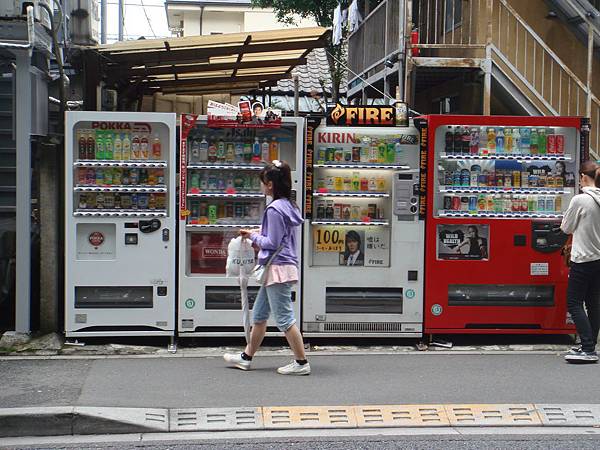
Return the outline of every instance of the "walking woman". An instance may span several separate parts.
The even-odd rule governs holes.
[[[295,358],[290,364],[279,368],[277,372],[284,375],[309,375],[311,371],[310,366],[306,359],[303,340],[294,316],[291,295],[292,285],[298,282],[297,228],[303,221],[300,211],[291,199],[291,168],[285,161],[275,160],[260,172],[261,186],[266,196],[268,205],[264,212],[260,231],[244,229],[240,230],[240,234],[251,239],[260,249],[258,256],[258,264],[266,264],[274,253],[278,252],[269,264],[266,282],[260,288],[253,309],[253,324],[249,343],[241,354],[224,354],[224,360],[232,366],[244,370],[250,370],[253,357],[258,350],[266,333],[267,321],[271,312],[280,331],[284,332]]]
[[[568,362],[577,363],[594,363],[599,360],[595,349],[600,328],[600,166],[594,162],[588,161],[581,166],[580,175],[580,182],[582,193],[573,197],[563,219],[561,226],[562,231],[573,236],[571,259],[567,292],[567,306],[581,340],[581,348],[572,348],[565,358]]]

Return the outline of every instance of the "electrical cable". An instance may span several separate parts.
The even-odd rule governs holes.
[[[158,38],[157,37],[156,33],[155,33],[150,20],[147,13],[146,8],[146,7],[143,0],[140,0],[141,5],[148,24],[152,33],[154,38]]]

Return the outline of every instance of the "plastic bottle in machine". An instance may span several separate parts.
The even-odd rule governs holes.
[[[235,161],[237,163],[242,163],[246,160],[244,153],[244,145],[242,141],[238,140],[234,143],[234,147]]]
[[[217,161],[221,162],[225,161],[226,152],[226,148],[224,140],[220,138],[217,144],[217,152],[216,157]]]
[[[521,136],[518,128],[516,128],[512,130],[512,145],[511,152],[516,153],[520,152],[521,146]]]
[[[539,136],[537,130],[534,128],[532,128],[530,136],[530,153],[533,154],[538,154],[539,144],[538,140]]]
[[[471,155],[475,155],[479,154],[479,141],[480,137],[478,128],[475,127],[470,129],[470,133],[469,152]]]
[[[202,162],[207,162],[208,160],[208,151],[209,145],[206,139],[206,135],[203,135],[199,147],[199,161]]]
[[[87,147],[85,131],[83,130],[79,130],[77,131],[78,153],[78,158],[81,159],[87,159]]]
[[[252,148],[252,156],[251,161],[255,163],[260,162],[262,153],[261,149],[261,145],[258,137],[255,137],[254,142]]]
[[[214,142],[213,142],[209,144],[208,151],[208,161],[214,164],[217,160],[217,147]]]
[[[93,131],[89,130],[87,134],[86,143],[87,154],[86,155],[86,159],[91,159],[89,160],[97,159],[95,152],[96,148],[95,145],[94,135]]]
[[[131,145],[131,159],[136,160],[137,160],[141,159],[140,146],[140,139],[139,135],[135,134],[134,134],[132,138]]]
[[[277,137],[273,136],[270,144],[269,153],[270,161],[273,161],[279,159],[279,144],[277,141]]]
[[[496,153],[504,153],[504,142],[505,138],[504,136],[503,129],[499,128],[497,133],[496,136]]]
[[[546,154],[547,152],[547,139],[546,132],[545,128],[541,128],[539,131],[538,136],[538,154]]]
[[[512,131],[510,128],[506,128],[504,132],[504,149],[506,153],[512,153],[513,149],[513,136]]]
[[[400,143],[400,138],[396,138],[394,141],[395,164],[401,164],[403,159],[403,151],[402,147]]]
[[[228,163],[232,163],[235,162],[235,146],[233,142],[227,142],[226,146],[226,150],[225,159]]]
[[[266,137],[264,137],[261,149],[262,160],[265,161],[269,161],[270,147],[270,146]]]
[[[453,128],[452,126],[448,126],[448,128],[445,134],[445,153],[448,154],[453,154],[454,152],[454,137]]]
[[[461,154],[462,152],[462,127],[458,126],[457,126],[454,131],[454,137],[453,141],[454,143],[454,149],[453,153],[456,154]]]
[[[113,158],[116,160],[122,160],[123,158],[123,145],[120,133],[116,133],[114,138],[113,147]]]
[[[494,128],[488,128],[487,133],[487,145],[488,153],[491,154],[495,154],[496,152],[496,132]]]
[[[105,158],[104,143],[104,136],[102,132],[100,131],[96,131],[95,139],[95,143],[96,147],[95,154],[97,160],[104,160]]]
[[[162,147],[159,135],[155,133],[152,143],[152,152],[151,150],[152,159],[157,160],[161,159],[162,151]]]
[[[520,151],[523,154],[530,154],[531,134],[531,130],[528,128],[521,128],[520,131],[521,140]]]
[[[197,139],[193,138],[195,137],[190,137],[191,142],[190,155],[190,163],[195,164],[200,162],[200,144]]]
[[[145,160],[149,159],[150,151],[150,147],[149,140],[147,134],[143,134],[140,138],[140,157]]]
[[[104,145],[105,159],[109,160],[113,160],[114,156],[113,145],[114,144],[113,137],[113,133],[109,132],[106,132],[104,138]]]
[[[129,136],[129,133],[124,133],[122,141],[122,159],[125,160],[130,160],[132,156],[131,153],[131,140]]]
[[[464,127],[462,133],[461,139],[462,149],[462,154],[466,155],[470,153],[471,140],[471,136],[470,131],[468,127]]]

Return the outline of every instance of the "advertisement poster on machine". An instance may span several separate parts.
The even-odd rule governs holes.
[[[470,260],[476,260],[487,261],[489,258],[489,226],[478,224],[463,225],[451,224],[441,224],[437,226],[437,260],[457,260],[461,261]]]
[[[390,248],[389,233],[376,227],[369,228],[363,227],[352,228],[348,227],[314,226],[313,231],[313,263],[317,265],[332,266],[390,267],[389,254]]]

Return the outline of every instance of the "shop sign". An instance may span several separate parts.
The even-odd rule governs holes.
[[[489,226],[478,224],[461,225],[451,224],[439,224],[437,227],[437,260],[478,260],[487,261],[489,258]]]
[[[395,106],[363,106],[345,105],[337,104],[329,109],[326,118],[327,125],[332,126],[349,126],[372,127],[384,127],[407,126],[406,105],[400,103]],[[404,106],[403,109],[400,105]]]

